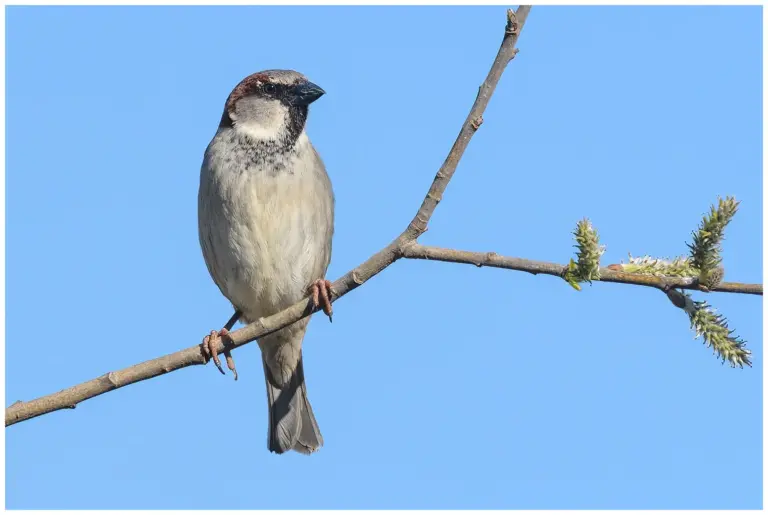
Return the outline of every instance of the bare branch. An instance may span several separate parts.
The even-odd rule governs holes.
[[[412,241],[416,239],[427,230],[427,224],[432,215],[456,169],[459,162],[472,137],[482,123],[483,115],[498,82],[508,63],[516,54],[515,45],[532,6],[521,5],[516,12],[507,10],[507,24],[503,41],[491,68],[485,80],[481,85],[474,103],[449,154],[441,167],[438,171],[433,182],[418,211],[401,238]]]
[[[383,249],[333,283],[334,301],[362,284],[402,257],[404,247],[414,242],[426,229],[428,223],[472,137],[479,127],[486,107],[507,64],[516,55],[515,46],[531,7],[520,5],[517,11],[508,10],[505,31],[498,53],[454,144],[445,161],[439,170],[416,215],[404,232]],[[73,408],[82,401],[121,387],[193,365],[204,365],[207,360],[200,344],[180,351],[114,372],[44,397],[27,402],[17,402],[6,409],[6,426],[65,408]],[[317,311],[311,308],[309,298],[305,298],[287,309],[230,333],[231,339],[224,344],[222,339],[217,339],[216,348],[211,350],[218,354],[239,347],[287,326]]]

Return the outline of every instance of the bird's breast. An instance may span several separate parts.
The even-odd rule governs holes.
[[[327,261],[325,248],[329,245],[321,226],[328,217],[328,201],[322,183],[310,160],[304,160],[298,155],[274,162],[237,168],[224,161],[211,163],[213,173],[209,185],[211,192],[207,215],[201,215],[201,225],[208,224],[206,231],[210,252],[204,253],[210,268],[215,268],[214,278],[222,291],[235,306],[245,311],[248,318],[252,319],[271,314],[296,302],[305,296],[307,285],[324,275]]]

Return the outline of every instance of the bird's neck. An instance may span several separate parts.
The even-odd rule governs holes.
[[[257,130],[249,130],[245,128],[238,128],[236,124],[234,128],[229,129],[231,141],[236,144],[236,148],[241,149],[237,154],[242,154],[240,158],[255,165],[263,165],[267,164],[271,166],[294,158],[305,153],[310,143],[306,133],[302,130],[298,137],[289,141],[285,138],[267,138],[261,137],[261,132]]]

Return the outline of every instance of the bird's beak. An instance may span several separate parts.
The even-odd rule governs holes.
[[[325,92],[322,88],[311,82],[305,82],[292,87],[292,103],[295,105],[301,105],[305,106],[310,104],[320,98]]]

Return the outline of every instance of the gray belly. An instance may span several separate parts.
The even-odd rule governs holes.
[[[214,199],[206,203],[201,200],[200,221],[201,242],[205,259],[211,273],[222,292],[236,308],[242,310],[247,322],[270,315],[289,306],[304,297],[311,282],[324,276],[328,263],[330,241],[321,221],[328,216],[326,203],[317,198],[317,189],[311,180],[293,176],[273,177],[242,174],[235,179],[224,183],[211,181],[208,198]]]

